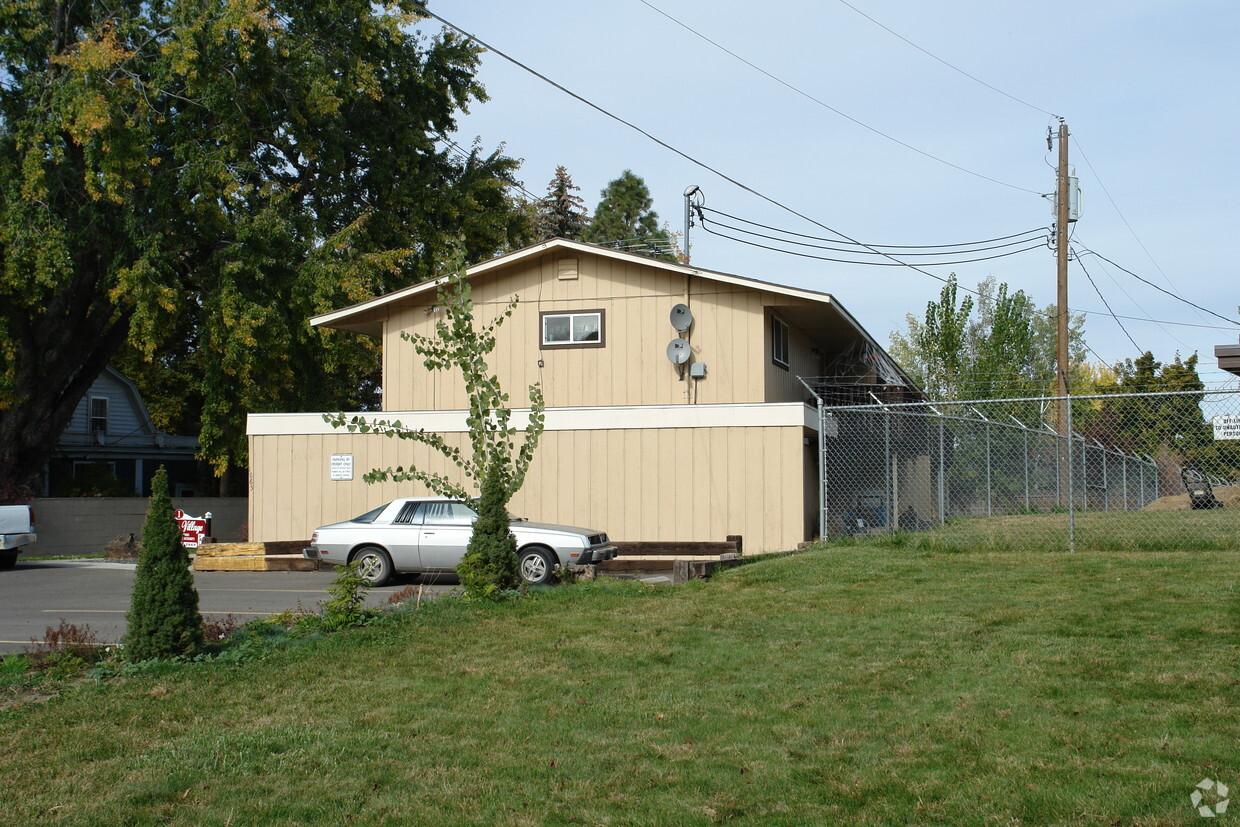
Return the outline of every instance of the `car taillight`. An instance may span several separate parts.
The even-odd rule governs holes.
[[[312,545],[317,543],[317,531],[316,531],[312,533],[312,538],[311,536],[310,542]]]
[[[35,514],[33,506],[29,506],[29,523],[32,530],[36,524],[35,521]]]

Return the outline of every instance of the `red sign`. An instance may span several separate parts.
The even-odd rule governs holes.
[[[187,548],[197,548],[202,544],[207,532],[207,517],[191,517],[178,508],[175,512],[175,517],[181,532],[181,541],[183,546]]]

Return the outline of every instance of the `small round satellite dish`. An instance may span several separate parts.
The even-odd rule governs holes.
[[[687,362],[691,355],[691,350],[688,341],[682,338],[676,338],[671,341],[667,347],[666,351],[667,357],[673,364],[681,365]]]
[[[693,316],[689,307],[685,304],[679,303],[672,308],[670,315],[670,321],[675,330],[682,332],[688,331],[693,322]]]

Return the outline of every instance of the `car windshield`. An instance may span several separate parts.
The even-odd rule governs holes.
[[[385,504],[352,519],[351,522],[362,523],[373,523],[378,516],[386,509],[388,504]]]

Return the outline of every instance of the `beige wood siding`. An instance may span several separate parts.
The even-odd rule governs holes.
[[[512,513],[537,520],[596,528],[621,541],[679,540],[690,541],[724,540],[727,535],[742,535],[746,553],[791,549],[807,538],[804,429],[800,426],[636,429],[545,432],[525,484],[510,506]],[[416,463],[427,470],[454,473],[443,459],[417,443],[357,434],[251,436],[250,539],[256,541],[308,539],[314,527],[356,516],[398,496],[428,493],[414,483],[367,485],[360,478],[370,468]],[[355,478],[351,481],[330,481],[328,471],[331,454],[352,454]],[[467,434],[447,434],[450,443],[464,446]]]
[[[822,357],[816,351],[810,340],[799,330],[785,319],[781,318],[789,327],[789,365],[785,367],[774,362],[772,352],[772,316],[779,316],[780,307],[769,307],[766,312],[762,334],[763,348],[763,367],[765,383],[765,394],[762,402],[777,402],[805,401],[813,397],[798,378],[820,376],[823,371]]]
[[[792,378],[771,375],[766,309],[772,302],[810,304],[745,287],[671,272],[634,262],[584,254],[576,255],[578,278],[560,279],[559,258],[550,254],[474,278],[473,297],[480,322],[489,321],[505,310],[515,294],[521,302],[500,329],[491,365],[516,407],[528,404],[528,385],[540,380],[548,407],[792,401],[800,399],[794,375],[806,365],[818,366],[804,337],[794,334]],[[414,304],[391,306],[383,334],[385,410],[448,410],[466,407],[462,381],[453,372],[427,372],[411,344],[400,333],[434,334],[434,299],[421,295]],[[604,313],[604,347],[541,348],[540,313],[598,310]],[[676,368],[666,359],[666,347],[677,335],[668,318],[673,305],[688,303],[695,321],[687,335],[695,362],[705,362],[707,374],[703,380],[680,379]]]

